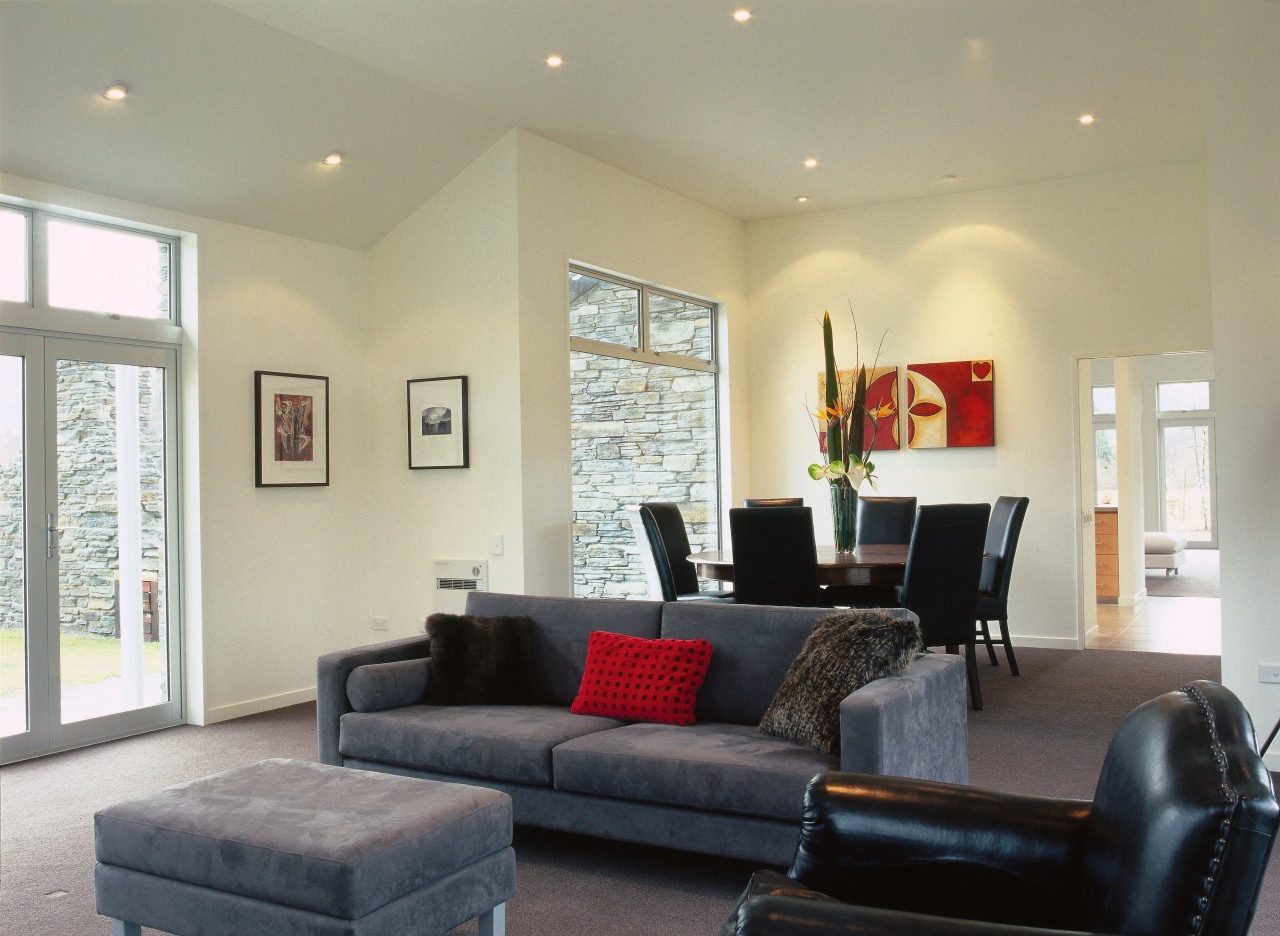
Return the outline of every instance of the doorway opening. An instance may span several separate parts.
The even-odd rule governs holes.
[[[1079,475],[1084,527],[1082,542],[1082,593],[1097,602],[1084,607],[1082,630],[1085,648],[1221,655],[1221,630],[1214,438],[1213,359],[1210,351],[1086,359],[1079,363],[1082,408]]]

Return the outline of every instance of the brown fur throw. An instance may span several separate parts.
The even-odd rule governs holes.
[[[760,732],[798,742],[825,754],[840,754],[839,704],[848,694],[876,679],[901,674],[923,647],[919,624],[876,610],[835,612],[816,622],[799,655],[792,664],[759,725]]]
[[[527,617],[480,617],[436,613],[427,619],[427,634],[430,640],[429,677],[424,701],[428,704],[443,705],[474,704],[538,704],[541,697],[532,663],[531,642],[531,623]]]

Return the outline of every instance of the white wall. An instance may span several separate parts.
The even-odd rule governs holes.
[[[424,614],[460,610],[461,593],[436,597],[432,564],[435,559],[487,559],[491,590],[520,592],[524,584],[519,327],[518,319],[515,140],[509,134],[432,198],[370,252],[368,318],[373,364],[369,373],[371,444],[367,455],[371,480],[372,567],[365,569],[373,584],[372,613],[390,618],[391,637],[421,632]],[[469,468],[410,470],[408,469],[406,380],[457,375],[469,377]],[[503,534],[504,555],[491,556],[490,536]],[[365,631],[367,641],[386,636]]]
[[[323,652],[356,643],[361,635],[352,624],[367,617],[366,410],[365,256],[358,252],[120,201],[7,175],[2,188],[9,195],[169,228],[197,236],[200,267],[184,284],[186,346],[181,362],[184,400],[184,614],[187,631],[188,720],[205,723],[314,698],[314,659]],[[330,377],[331,486],[305,489],[255,489],[253,372],[259,369],[322,375]]]
[[[739,221],[525,131],[516,131],[519,170],[520,370],[526,583],[528,593],[571,594],[572,588],[570,558],[571,489],[567,293],[567,269],[570,259],[722,303],[721,398],[732,395],[736,405],[722,411],[722,428],[729,441],[721,456],[725,469],[748,461],[749,442],[743,404],[746,398],[744,271],[744,225]],[[732,486],[744,483],[736,476],[727,480]]]
[[[838,347],[852,349],[851,303],[867,357],[885,332],[882,363],[891,365],[992,358],[995,366],[996,447],[884,452],[875,458],[882,494],[916,494],[923,502],[990,501],[1002,494],[1028,495],[1032,501],[1021,539],[1011,620],[1013,631],[1024,644],[1075,647],[1078,636],[1079,499],[1074,489],[1076,448],[1075,361],[1078,357],[1209,348],[1211,342],[1205,236],[1206,198],[1202,164],[1185,164],[752,223],[748,225],[748,291],[752,321],[748,410],[753,439],[771,441],[751,447],[751,492],[763,496],[803,495],[814,508],[820,538],[831,536],[825,489],[804,472],[815,457],[814,434],[804,410],[814,402],[822,352],[819,322],[824,308],[832,311]]]
[[[1280,419],[1267,391],[1280,351],[1280,165],[1280,55],[1280,4],[1263,0],[1205,0],[1207,87],[1206,95],[1210,250],[1217,401],[1220,543],[1222,554],[1223,681],[1244,700],[1262,734],[1268,731],[1280,712],[1280,686],[1258,684],[1258,664],[1280,662],[1280,630],[1271,580],[1280,518],[1280,489],[1276,482],[1280,453]],[[1273,749],[1268,766],[1280,770],[1280,749]]]

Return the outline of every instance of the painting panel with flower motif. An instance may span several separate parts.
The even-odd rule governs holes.
[[[899,426],[897,366],[879,366],[868,370],[868,383],[866,405],[868,415],[864,427],[865,438],[871,438],[871,432],[875,432],[873,451],[897,450],[901,448]],[[852,399],[857,372],[853,370],[838,370],[838,376],[842,399]],[[818,401],[825,401],[825,374],[818,372]],[[825,441],[820,447],[825,451]]]

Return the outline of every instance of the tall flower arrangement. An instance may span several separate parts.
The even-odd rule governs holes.
[[[867,410],[867,368],[859,360],[855,378],[847,390],[841,387],[835,356],[833,332],[829,312],[825,312],[822,322],[825,366],[825,400],[814,413],[815,428],[825,444],[821,446],[824,460],[809,466],[809,475],[816,480],[826,480],[830,487],[837,551],[851,551],[854,547],[857,494],[864,480],[875,487],[874,466],[870,459],[875,440],[874,428],[878,414]],[[860,354],[855,320],[855,357]],[[872,432],[865,431],[868,420],[872,425]]]

